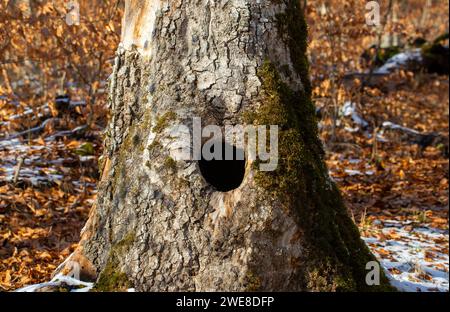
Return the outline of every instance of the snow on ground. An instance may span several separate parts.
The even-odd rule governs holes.
[[[357,105],[354,103],[350,101],[346,101],[341,109],[341,114],[345,117],[351,117],[355,124],[364,128],[368,127],[369,123],[361,116],[357,109]],[[358,128],[354,130],[354,132],[359,131],[359,128]]]
[[[68,149],[63,143],[53,140],[46,142],[46,145],[30,144],[25,143],[16,138],[0,140],[0,181],[4,181],[9,183],[13,182],[15,174],[17,170],[18,161],[21,156],[25,160],[19,171],[18,181],[26,182],[35,187],[43,184],[52,183],[60,183],[63,181],[65,174],[69,172],[69,168],[65,168],[64,163],[68,163],[78,161],[72,158],[54,157],[52,153],[62,150],[61,154]],[[92,156],[79,156],[78,159],[81,163],[92,161],[96,158]],[[79,181],[70,181],[77,187],[83,187]]]
[[[89,292],[93,289],[94,285],[93,283],[85,282],[76,279],[72,277],[61,275],[63,274],[58,274],[49,282],[32,285],[16,290],[16,292],[43,292],[53,290],[64,289],[69,292]],[[126,291],[129,292],[135,292],[135,288],[131,288]]]
[[[449,235],[448,230],[443,230],[425,226],[415,227],[412,222],[402,222],[394,220],[382,221],[377,222],[377,229],[368,231],[363,238],[371,250],[377,257],[387,273],[392,285],[401,291],[416,292],[449,291],[449,256],[448,252],[449,244]]]
[[[413,49],[413,50],[402,52],[397,54],[392,57],[382,66],[374,71],[374,74],[389,74],[396,70],[413,62],[419,62],[422,60],[421,49]]]
[[[93,287],[93,283],[89,283],[80,281],[74,278],[58,274],[49,282],[32,285],[16,290],[16,292],[37,292],[52,288],[56,289],[60,287],[63,287],[67,289],[71,292],[89,292]]]

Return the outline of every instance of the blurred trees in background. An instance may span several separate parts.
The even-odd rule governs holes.
[[[405,49],[414,48],[417,42],[432,42],[436,38],[448,32],[448,9],[449,1],[423,0],[386,0],[380,1],[380,26],[366,26],[365,16],[366,12],[365,6],[367,1],[353,0],[340,1],[336,0],[309,0],[307,8],[307,15],[310,28],[310,49],[311,75],[316,103],[318,107],[323,109],[326,115],[331,117],[331,124],[325,126],[330,130],[325,132],[324,140],[332,145],[336,140],[336,124],[340,109],[345,101],[353,101],[360,105],[374,103],[366,96],[374,90],[366,88],[367,93],[362,85],[366,77],[356,79],[350,74],[366,72],[376,66],[380,66],[391,57]],[[394,90],[398,85],[395,79],[388,79],[392,81],[383,85],[381,89],[388,92]],[[380,126],[383,121],[391,116],[374,116],[374,127]],[[393,112],[390,106],[395,103],[391,102],[385,105],[387,112]],[[401,71],[399,75],[404,75],[408,71]],[[399,116],[395,116],[396,120],[400,122]]]
[[[87,106],[82,115],[87,119],[102,114],[105,101],[105,87],[107,78],[111,71],[115,51],[120,39],[120,26],[122,11],[122,2],[117,0],[105,1],[101,0],[77,1],[48,0],[44,1],[18,0],[1,0],[0,5],[0,94],[7,94],[13,99],[19,101],[21,105],[37,108],[46,103],[52,103],[56,95],[68,94],[75,100],[85,101]],[[79,24],[76,19],[79,10]],[[93,120],[85,120],[91,124]]]

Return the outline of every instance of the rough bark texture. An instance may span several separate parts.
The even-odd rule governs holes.
[[[358,230],[348,216],[338,191],[327,174],[311,101],[306,54],[306,28],[298,0],[272,1],[241,0],[203,1],[176,0],[166,1],[128,1],[124,23],[123,42],[118,51],[110,85],[110,99],[111,117],[105,140],[106,148],[102,163],[103,177],[99,187],[98,201],[83,232],[80,248],[68,259],[82,264],[84,277],[96,278],[98,290],[118,290],[133,286],[139,291],[235,291],[256,290],[281,291],[390,290],[384,275],[380,287],[370,287],[365,284],[365,264],[374,259],[360,238]],[[172,156],[176,149],[169,128],[174,123],[191,125],[193,116],[201,116],[204,124],[278,124],[280,128],[280,162],[277,171],[264,173],[257,170],[257,163],[247,162],[244,181],[238,189],[226,193],[218,192],[203,179],[196,161],[174,161]]]

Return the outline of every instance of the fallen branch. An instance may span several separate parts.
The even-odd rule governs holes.
[[[50,136],[45,139],[46,141],[50,141],[60,137],[70,136],[74,136],[79,135],[89,127],[86,125],[82,125],[84,126],[80,126],[73,129],[72,130],[60,131]]]
[[[13,139],[26,135],[37,132],[43,131],[47,125],[51,122],[58,120],[58,118],[48,118],[50,119],[46,119],[41,125],[24,131],[11,135],[5,139]]]
[[[448,138],[434,132],[428,133],[423,133],[411,128],[406,127],[390,122],[384,122],[382,125],[383,129],[390,130],[394,130],[403,133],[406,137],[405,139],[412,144],[417,144],[420,149],[421,154],[426,147],[432,146],[441,147],[444,155],[448,158],[448,151],[449,147]]]

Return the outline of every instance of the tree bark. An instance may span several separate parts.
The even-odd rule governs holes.
[[[182,0],[160,1],[129,0],[126,4],[122,40],[110,80],[110,100],[111,117],[106,134],[101,179],[97,202],[83,231],[80,246],[62,267],[62,271],[71,269],[69,263],[78,262],[82,268],[82,278],[95,280],[97,290],[123,290],[131,286],[140,291],[243,291],[247,290],[286,291],[391,290],[383,274],[380,286],[368,286],[365,281],[367,263],[374,260],[348,215],[339,193],[324,164],[324,153],[318,135],[308,76],[308,64],[306,54],[307,31],[299,0],[271,1],[241,0],[216,1],[210,0],[198,1]],[[174,160],[177,147],[173,143],[171,126],[177,124],[192,127],[192,117],[202,117],[202,123],[219,125],[254,124],[279,126],[279,162],[277,170],[270,172],[258,171],[258,161],[246,160],[244,180],[239,187],[227,192],[220,192],[206,181],[196,161]]]

